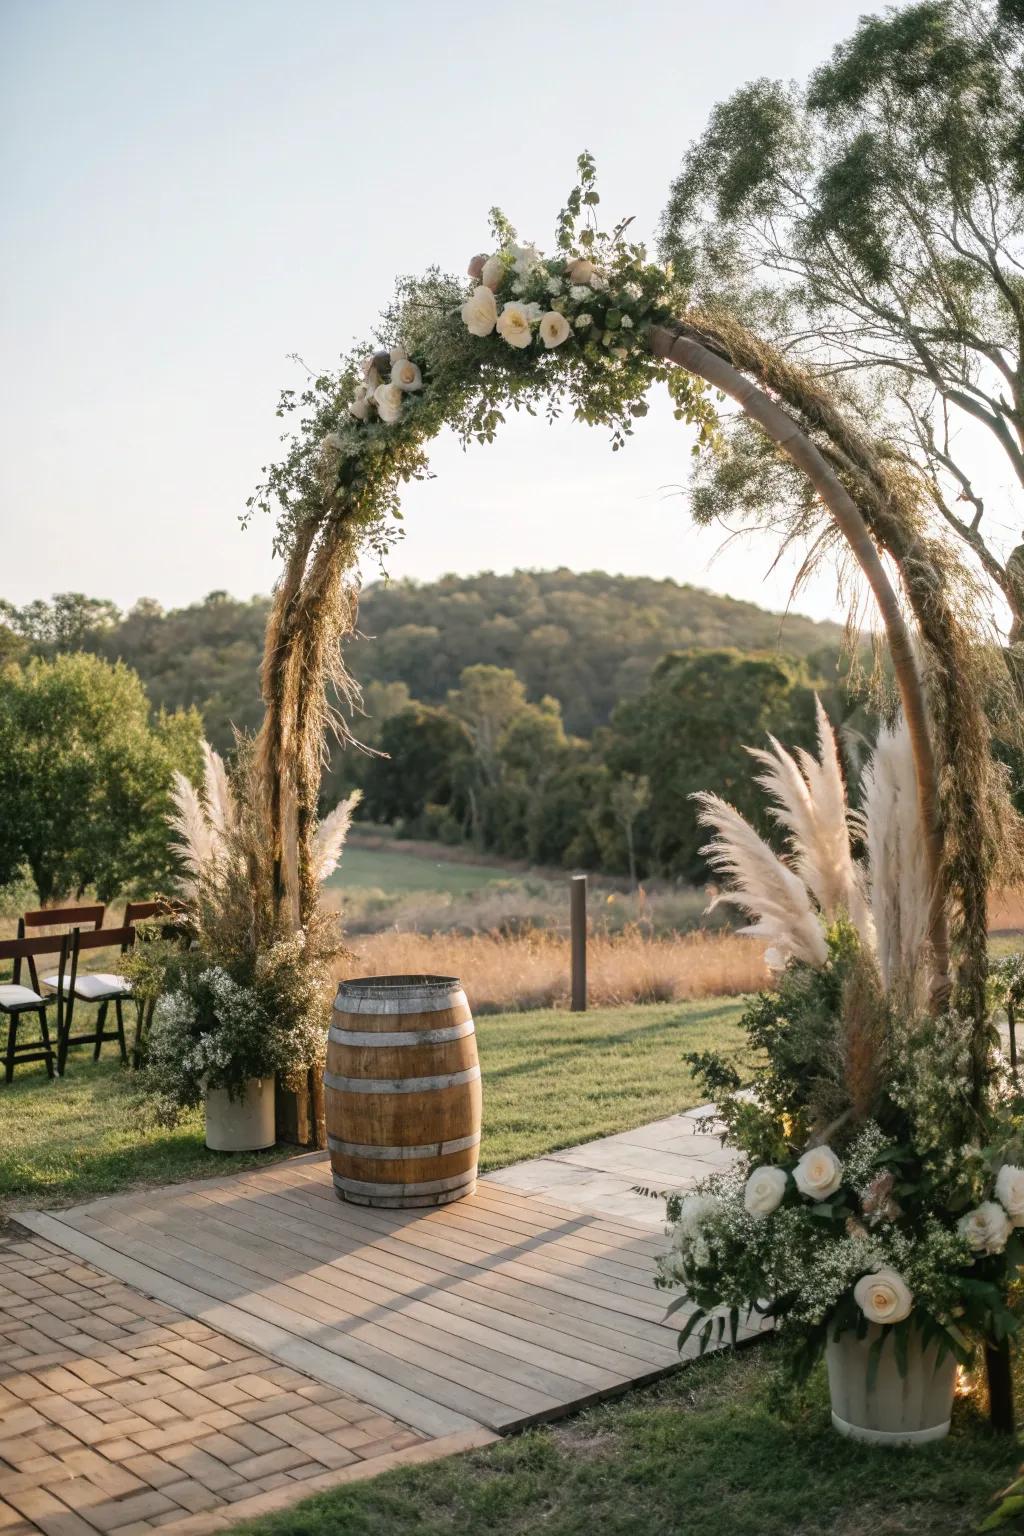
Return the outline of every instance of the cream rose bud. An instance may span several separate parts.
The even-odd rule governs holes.
[[[396,383],[389,383],[378,386],[374,392],[374,399],[381,421],[387,424],[394,424],[401,416],[404,397],[403,391]]]
[[[495,328],[497,320],[497,308],[493,291],[489,286],[481,285],[476,288],[472,296],[461,306],[461,316],[469,332],[473,335],[480,337],[488,336]]]
[[[863,1276],[854,1286],[854,1299],[868,1321],[877,1324],[894,1324],[907,1318],[912,1310],[913,1296],[902,1277],[893,1269],[881,1269],[874,1273]]]
[[[782,1201],[787,1181],[787,1176],[784,1170],[773,1166],[762,1166],[755,1169],[748,1178],[744,1190],[744,1207],[749,1214],[756,1217],[764,1217],[775,1211]]]
[[[1010,1218],[1013,1227],[1024,1226],[1024,1169],[1007,1163],[1000,1170],[997,1176],[995,1187],[996,1197]]]
[[[485,263],[482,269],[480,279],[481,283],[493,291],[497,291],[505,277],[505,265],[498,256],[491,256]]]
[[[793,1176],[798,1190],[807,1197],[816,1201],[826,1199],[840,1187],[842,1176],[842,1164],[831,1149],[827,1146],[817,1146],[806,1150],[797,1163]]]
[[[365,421],[369,418],[373,401],[373,397],[362,386],[348,406],[348,414],[356,420]]]
[[[393,362],[391,374],[391,382],[396,385],[404,392],[412,392],[419,391],[422,387],[422,378],[420,368],[406,357]]]
[[[960,1218],[957,1229],[960,1235],[974,1251],[995,1254],[1003,1251],[1011,1230],[1011,1224],[1001,1205],[993,1201],[984,1203]]]
[[[406,349],[400,346],[395,346],[390,349],[389,356],[389,360],[392,365],[409,357]]]
[[[591,276],[596,270],[594,263],[586,258],[577,258],[570,263],[565,271],[570,283],[583,285],[589,283]]]
[[[477,282],[481,281],[484,268],[487,261],[489,259],[486,253],[481,253],[473,257],[470,262],[467,270],[469,276]]]
[[[529,345],[532,338],[531,320],[527,307],[521,304],[513,302],[505,305],[497,322],[497,331],[509,345],[516,348],[524,348]]]
[[[551,349],[560,345],[571,335],[571,327],[564,316],[555,311],[549,311],[541,318],[539,326],[539,335],[545,347]]]

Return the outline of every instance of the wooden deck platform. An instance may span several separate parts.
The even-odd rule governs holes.
[[[434,1437],[482,1426],[499,1432],[562,1415],[596,1399],[652,1379],[677,1366],[678,1316],[665,1322],[666,1297],[653,1287],[653,1266],[665,1238],[625,1218],[607,1217],[553,1203],[544,1192],[523,1193],[485,1178],[474,1196],[444,1208],[404,1212],[376,1211],[339,1202],[332,1188],[326,1157],[313,1153],[258,1171],[105,1199],[59,1213],[20,1213],[22,1224],[161,1301]]]

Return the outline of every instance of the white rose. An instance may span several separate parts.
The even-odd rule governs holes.
[[[387,424],[393,424],[398,421],[401,415],[404,398],[404,393],[400,386],[394,383],[378,385],[374,393],[374,399],[381,421]]]
[[[1024,1169],[1013,1165],[1005,1164],[1000,1170],[996,1178],[995,1191],[997,1198],[1009,1216],[1014,1227],[1024,1226]]]
[[[593,262],[585,258],[576,258],[567,266],[567,275],[570,282],[576,284],[587,284],[596,269]]]
[[[520,247],[513,247],[514,269],[519,275],[525,275],[540,262],[540,254],[535,246],[530,244]]]
[[[1011,1229],[1011,1223],[1001,1205],[992,1201],[984,1203],[960,1219],[957,1230],[974,1251],[992,1254],[1003,1252]]]
[[[839,1188],[842,1178],[842,1164],[828,1145],[809,1148],[800,1158],[794,1171],[794,1180],[799,1191],[812,1200],[820,1201],[831,1195]]]
[[[589,281],[589,285],[592,290],[597,291],[607,290],[609,285],[607,280],[603,275],[595,270],[590,276]]]
[[[399,387],[403,392],[414,392],[422,389],[422,378],[420,368],[406,357],[394,361],[391,373],[391,382]]]
[[[582,302],[589,298],[591,290],[588,287],[579,285],[574,285],[570,287],[570,298],[577,302]]]
[[[493,291],[495,291],[500,287],[505,275],[505,266],[499,256],[491,256],[484,264],[481,274],[481,283]]]
[[[571,335],[571,327],[564,316],[554,311],[549,311],[541,318],[539,326],[539,335],[545,347],[549,349],[559,346]]]
[[[461,316],[470,333],[479,337],[485,337],[494,330],[497,320],[497,307],[492,288],[486,285],[476,287],[472,296],[461,306]]]
[[[532,334],[530,316],[526,306],[513,302],[505,305],[497,322],[497,331],[509,345],[518,348],[524,348],[530,344]]]
[[[877,1324],[894,1324],[907,1318],[912,1310],[913,1296],[902,1277],[895,1270],[884,1268],[874,1273],[863,1276],[854,1286],[854,1299],[868,1321]]]
[[[751,1216],[760,1217],[767,1216],[776,1210],[782,1201],[787,1180],[787,1176],[784,1170],[774,1166],[762,1166],[753,1170],[746,1183],[744,1190],[744,1207]]]

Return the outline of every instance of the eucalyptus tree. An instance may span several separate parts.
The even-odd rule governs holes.
[[[929,0],[865,19],[802,88],[762,79],[745,86],[715,109],[705,132],[686,155],[662,218],[662,252],[704,305],[723,306],[816,373],[824,374],[921,466],[936,515],[966,547],[1010,608],[1012,641],[1024,640],[1024,545],[1015,545],[1024,519],[1024,5],[1020,0]],[[711,464],[695,494],[695,511],[706,519],[737,505],[763,519],[788,502],[791,525],[800,531],[809,506],[803,487],[779,466],[764,476],[768,443],[740,422],[725,456]],[[1011,487],[1006,504],[991,506],[986,483],[1003,474]]]

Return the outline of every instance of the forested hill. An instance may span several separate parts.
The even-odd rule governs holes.
[[[607,721],[616,703],[640,692],[659,659],[671,650],[728,646],[744,651],[779,651],[811,661],[811,671],[827,675],[841,637],[839,626],[792,615],[783,619],[759,608],[672,581],[563,570],[446,578],[430,583],[399,582],[368,585],[361,598],[360,638],[350,647],[349,662],[362,683],[404,684],[413,699],[442,703],[466,666],[485,662],[515,670],[533,701],[550,693],[561,701],[567,730],[585,736]],[[201,602],[171,611],[146,598],[125,615],[108,603],[71,594],[20,609],[0,603],[0,652],[86,649],[127,663],[139,673],[155,706],[199,706],[210,738],[222,748],[230,744],[232,724],[253,729],[261,718],[258,675],[268,598],[240,600],[214,592]]]
[[[641,691],[657,661],[669,650],[730,646],[742,651],[778,651],[809,659],[824,651],[834,652],[842,637],[839,626],[795,616],[779,617],[755,606],[672,581],[561,569],[547,572],[520,571],[509,575],[450,576],[433,583],[398,582],[370,586],[362,596],[359,629],[373,641],[357,642],[350,654],[353,669],[363,681],[405,682],[414,698],[441,703],[466,665],[485,662],[514,670],[526,685],[529,699],[551,695],[561,700],[566,730],[585,736],[607,721],[616,703]]]

